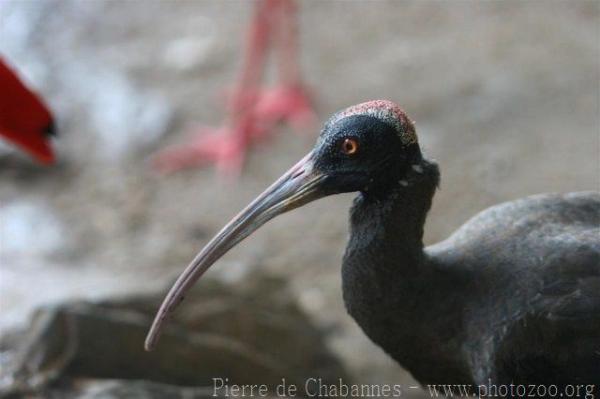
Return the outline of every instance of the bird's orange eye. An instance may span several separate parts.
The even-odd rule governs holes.
[[[343,141],[342,146],[342,151],[347,155],[351,155],[355,154],[358,150],[358,143],[356,139],[351,138],[347,138]]]

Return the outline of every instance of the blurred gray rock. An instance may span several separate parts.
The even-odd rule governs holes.
[[[205,399],[212,398],[213,390],[204,388],[181,387],[165,384],[155,383],[148,381],[126,380],[94,380],[79,381],[75,384],[58,388],[53,388],[44,393],[43,399],[121,399],[125,398],[130,399]]]
[[[325,333],[318,330],[298,306],[281,280],[267,277],[255,278],[234,286],[207,281],[189,294],[181,309],[167,327],[155,351],[148,353],[143,350],[144,337],[163,294],[96,303],[72,303],[39,309],[30,324],[27,333],[7,335],[0,345],[0,395],[14,395],[19,393],[44,394],[59,389],[69,391],[69,385],[81,379],[115,379],[152,381],[167,384],[212,388],[214,378],[228,378],[231,384],[266,384],[273,387],[283,379],[301,386],[308,377],[319,377],[326,381],[348,380],[347,374],[337,358],[332,355],[325,342]],[[71,397],[180,397],[181,391],[177,388],[161,387],[174,395],[144,396],[143,392],[154,389],[139,382],[103,384],[97,394],[84,393]],[[191,397],[201,397],[206,390],[194,390]],[[124,396],[114,393],[123,391],[132,392]]]

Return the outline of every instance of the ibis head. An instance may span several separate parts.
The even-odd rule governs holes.
[[[375,196],[397,180],[422,158],[413,123],[399,106],[388,100],[375,100],[352,106],[336,113],[326,122],[313,149],[228,223],[200,252],[180,276],[168,294],[157,314],[146,341],[146,349],[151,350],[156,343],[162,327],[168,316],[183,299],[186,292],[215,262],[234,246],[272,218],[325,196],[347,192],[361,191],[366,195]]]

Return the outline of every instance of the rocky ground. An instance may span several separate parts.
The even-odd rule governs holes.
[[[76,300],[103,302],[161,293],[217,229],[312,146],[318,128],[298,134],[283,126],[273,141],[253,151],[239,182],[222,182],[211,169],[191,170],[165,177],[153,174],[147,159],[153,151],[184,140],[198,124],[219,125],[224,114],[218,94],[231,85],[241,62],[242,38],[253,4],[241,1],[115,2],[91,1],[4,1],[0,3],[0,52],[45,96],[56,114],[61,134],[56,144],[61,161],[54,168],[41,168],[9,149],[0,154],[0,328],[4,337],[28,326],[35,308]],[[600,3],[595,1],[467,2],[327,2],[300,2],[300,17],[303,72],[314,91],[320,119],[349,104],[384,97],[399,102],[416,122],[422,147],[441,164],[442,182],[426,227],[426,243],[440,241],[476,212],[495,203],[535,193],[599,189],[600,162]],[[281,279],[311,326],[324,333],[324,344],[355,382],[411,384],[410,376],[374,347],[345,313],[341,299],[339,267],[347,233],[347,212],[352,194],[326,199],[273,221],[221,260],[199,286],[208,289],[219,282],[232,285],[229,293],[234,297],[248,275],[262,274]],[[100,390],[118,390],[109,380]],[[288,358],[291,353],[274,353],[275,357]]]

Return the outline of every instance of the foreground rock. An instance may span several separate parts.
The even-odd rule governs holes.
[[[239,285],[231,286],[209,281],[194,289],[165,331],[156,350],[150,353],[143,351],[144,336],[163,294],[98,303],[72,303],[40,309],[33,318],[27,333],[6,336],[0,346],[1,353],[0,394],[7,396],[23,394],[63,397],[202,397],[213,395],[213,378],[228,378],[230,384],[265,384],[274,388],[284,377],[287,382],[302,386],[307,378],[314,377],[333,383],[339,378],[347,379],[345,370],[325,345],[324,334],[317,329],[292,299],[284,284],[279,279],[261,278]],[[152,396],[146,392],[163,392]],[[180,388],[181,385],[198,388]]]

